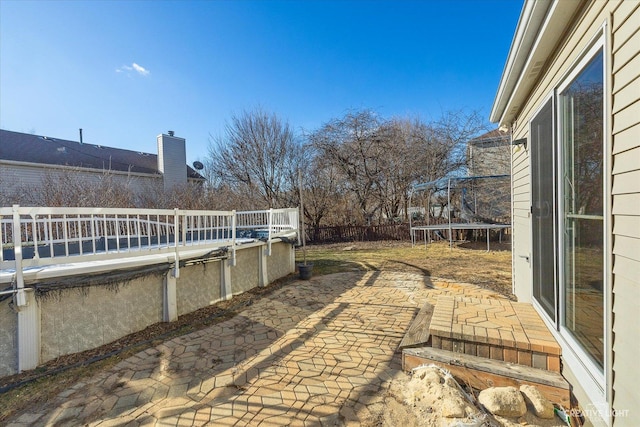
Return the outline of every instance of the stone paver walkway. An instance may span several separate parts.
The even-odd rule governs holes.
[[[439,295],[459,295],[480,298],[501,298],[494,293],[472,286],[438,281],[413,273],[371,271],[344,273],[314,278],[310,281],[294,283],[263,298],[232,319],[196,332],[176,338],[132,356],[113,367],[71,387],[40,407],[32,408],[15,416],[8,425],[75,425],[108,426],[168,425],[173,426],[211,425],[220,426],[246,425],[281,426],[360,425],[381,412],[383,394],[395,377],[401,374],[401,356],[395,351],[413,317],[425,302],[435,303]]]

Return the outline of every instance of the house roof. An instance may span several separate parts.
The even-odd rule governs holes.
[[[562,36],[576,11],[580,7],[582,2],[576,1],[548,0],[526,0],[521,13],[500,82],[490,116],[491,122],[497,123],[501,126],[510,126],[517,115],[539,76],[544,70],[544,66],[557,45],[562,41]]]
[[[476,146],[481,145],[504,145],[509,143],[509,135],[506,131],[502,131],[499,129],[494,129],[473,139],[468,143]]]
[[[161,175],[157,163],[157,155],[129,150],[65,140],[57,138],[16,132],[0,129],[0,160],[33,163],[45,165],[67,166],[74,167]],[[189,179],[204,179],[199,173],[187,165],[187,173]]]

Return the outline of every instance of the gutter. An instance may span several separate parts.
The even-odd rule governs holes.
[[[519,19],[499,85],[490,116],[490,121],[493,123],[500,122],[502,124],[501,120],[510,100],[510,96],[513,92],[517,82],[522,72],[530,50],[538,34],[538,31],[543,21],[551,2],[550,0],[526,0]]]
[[[510,127],[540,76],[545,72],[548,61],[563,40],[563,36],[576,11],[581,7],[582,3],[578,1],[546,0],[527,0],[524,6],[510,50],[490,116],[490,121],[496,123],[501,127]]]

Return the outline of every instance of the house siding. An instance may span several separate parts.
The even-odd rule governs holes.
[[[493,145],[471,145],[468,151],[470,165],[469,170],[469,176],[485,176],[509,174],[510,151],[509,142],[507,139]]]
[[[559,45],[544,66],[526,101],[521,107],[512,127],[513,140],[529,137],[529,122],[567,74],[605,22],[610,22],[606,32],[611,44],[611,54],[605,58],[608,63],[611,93],[609,99],[612,116],[608,125],[611,132],[607,155],[611,164],[610,186],[612,209],[609,225],[612,238],[612,277],[608,291],[612,302],[612,360],[611,367],[612,395],[610,401],[614,410],[630,410],[634,417],[614,419],[614,425],[628,425],[639,416],[636,406],[640,399],[640,374],[636,361],[639,348],[640,327],[637,318],[637,309],[640,305],[640,186],[640,1],[612,1],[604,2],[595,0],[583,7],[574,17]],[[531,265],[523,258],[530,255],[532,222],[530,217],[531,191],[529,150],[513,147],[512,151],[514,292],[520,301],[531,301],[532,278]],[[576,376],[565,365],[565,375],[574,379],[574,393],[583,407],[591,402]]]
[[[630,410],[631,418],[616,418],[616,423],[622,425],[634,422],[638,416],[637,404],[640,400],[640,375],[637,365],[640,332],[637,311],[640,304],[640,191],[640,2],[626,1],[616,5],[611,14],[612,78],[612,140],[613,256],[613,387],[612,406],[614,410]]]
[[[50,167],[46,165],[30,164],[20,164],[0,161],[0,195],[11,198],[14,194],[28,190],[37,193],[47,182],[47,177],[54,181],[61,180],[67,175],[71,174],[74,180],[94,184],[99,182],[106,173],[110,173],[115,181],[130,188],[135,193],[147,192],[159,183],[162,178],[158,175],[129,174],[115,171],[83,169],[72,167]]]
[[[32,187],[41,186],[46,173],[42,168],[38,167],[20,166],[0,163],[0,183],[3,187],[3,191],[16,191],[26,187]]]
[[[519,301],[526,302],[531,302],[531,273],[529,261],[531,249],[531,224],[530,217],[531,195],[531,183],[529,173],[529,159],[528,154],[523,148],[513,148],[512,182],[513,188],[512,192],[513,214],[512,222],[513,244],[512,250],[514,271],[514,292],[518,297]]]

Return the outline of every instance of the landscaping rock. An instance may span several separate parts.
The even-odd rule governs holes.
[[[478,397],[478,401],[489,411],[495,415],[507,417],[522,417],[527,411],[526,404],[522,395],[515,387],[493,387],[481,391]]]
[[[546,419],[550,419],[554,418],[554,410],[553,405],[536,387],[528,385],[521,385],[520,390],[525,400],[525,402],[533,414],[540,418]]]
[[[468,405],[463,400],[450,396],[449,396],[441,401],[441,415],[446,418],[463,418],[467,416],[467,412],[466,409]]]
[[[440,425],[440,420],[447,419],[442,425],[453,425],[459,421],[463,424],[468,421],[474,420],[481,416],[480,412],[466,397],[460,390],[454,379],[439,368],[434,366],[427,366],[414,369],[411,379],[402,390],[403,400],[407,407],[411,408],[420,420],[417,424],[403,424],[407,425],[420,425],[431,426]],[[381,425],[402,425],[389,422]]]

